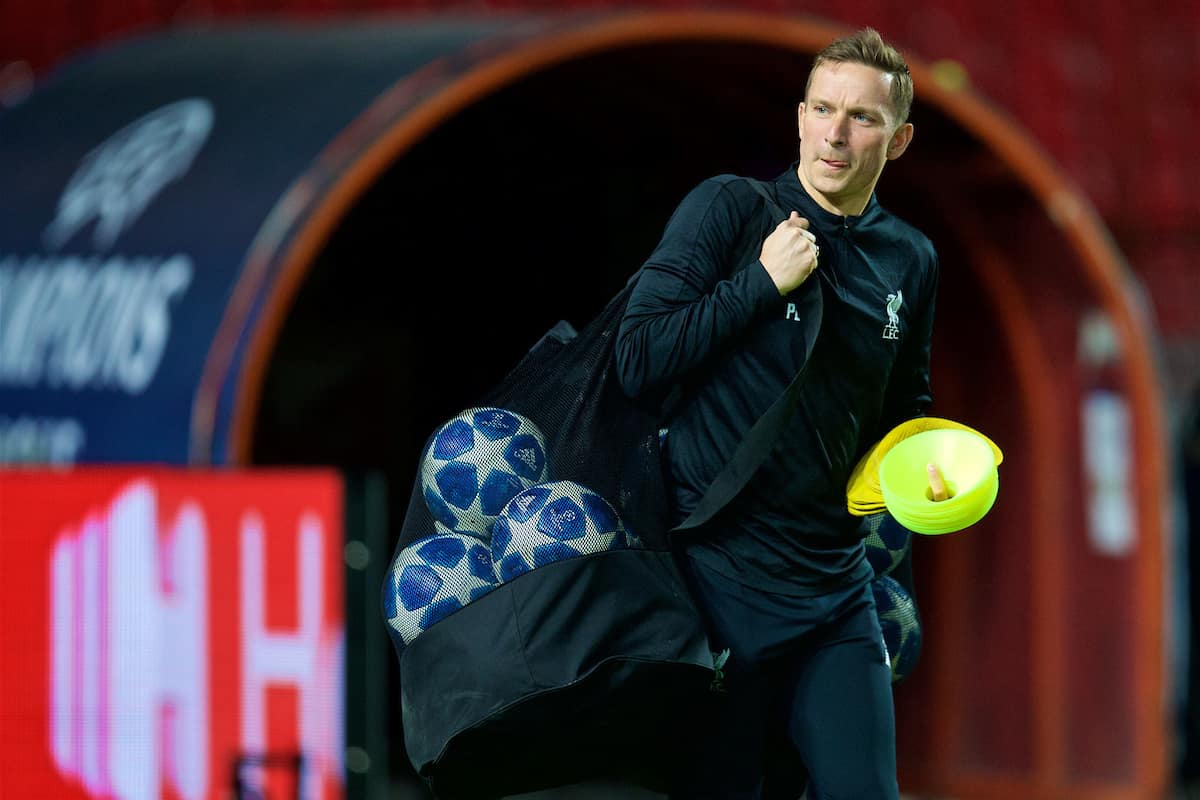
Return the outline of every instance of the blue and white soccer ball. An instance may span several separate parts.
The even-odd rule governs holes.
[[[452,532],[437,534],[417,540],[402,549],[393,561],[384,598],[384,611],[394,636],[399,635],[403,645],[408,645],[429,627],[494,589],[498,583],[487,544],[477,537]]]
[[[574,481],[553,481],[525,489],[512,498],[499,515],[492,531],[491,549],[498,579],[503,582],[550,563],[592,553],[641,547],[641,542],[627,529],[615,509],[599,494]]]
[[[863,520],[862,527],[867,532],[864,541],[867,559],[872,566],[876,577],[887,575],[898,566],[910,549],[913,533],[903,526],[889,513],[885,511],[866,516]]]
[[[876,605],[876,610],[882,630],[884,642],[889,657],[893,684],[910,675],[919,657],[922,645],[922,634],[918,612],[913,597],[892,577],[882,576],[871,581]]]
[[[471,532],[486,538],[496,517],[507,502],[521,490],[545,480],[547,476],[546,442],[542,433],[527,417],[503,409],[487,407],[465,410],[439,427],[432,438],[422,458],[421,473],[422,489],[426,504],[436,520],[451,529]]]

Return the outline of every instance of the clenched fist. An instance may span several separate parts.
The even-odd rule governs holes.
[[[809,222],[794,210],[787,219],[782,221],[764,241],[759,259],[781,295],[786,295],[804,282],[816,267],[819,253],[814,234],[808,230]]]

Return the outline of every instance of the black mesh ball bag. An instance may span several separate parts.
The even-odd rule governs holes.
[[[384,616],[399,660],[404,740],[412,764],[438,798],[497,798],[591,779],[614,779],[662,790],[674,765],[672,742],[703,706],[713,676],[712,657],[702,626],[668,547],[669,517],[660,451],[660,431],[669,419],[669,400],[629,399],[614,376],[613,345],[634,280],[577,334],[562,322],[542,338],[498,386],[432,431],[422,451],[409,505],[382,595]],[[744,486],[791,412],[797,380],[755,426],[685,526],[701,524]],[[770,228],[786,215],[765,196],[762,217],[747,221],[744,239],[750,264]],[[805,294],[811,306],[810,349],[820,320],[820,291]]]

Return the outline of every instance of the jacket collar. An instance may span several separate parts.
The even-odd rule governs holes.
[[[861,215],[841,215],[830,212],[819,205],[806,191],[798,176],[798,161],[794,161],[790,167],[775,180],[780,205],[786,210],[794,208],[805,217],[823,229],[846,228],[856,228],[871,221],[881,213],[881,209],[873,192]]]

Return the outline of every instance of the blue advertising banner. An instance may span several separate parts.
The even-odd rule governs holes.
[[[174,32],[123,43],[74,61],[16,108],[0,116],[0,463],[221,462],[226,456],[223,432],[246,337],[271,290],[280,259],[275,251],[296,233],[288,227],[304,216],[287,204],[323,192],[336,176],[312,184],[312,164],[343,142],[356,147],[374,136],[369,108],[389,86],[443,56],[512,25],[492,22],[210,29]],[[206,370],[215,387],[210,408],[202,409],[203,453],[191,431],[200,383]],[[245,266],[256,251],[263,270],[248,281]],[[214,359],[214,341],[220,329],[227,342]]]

